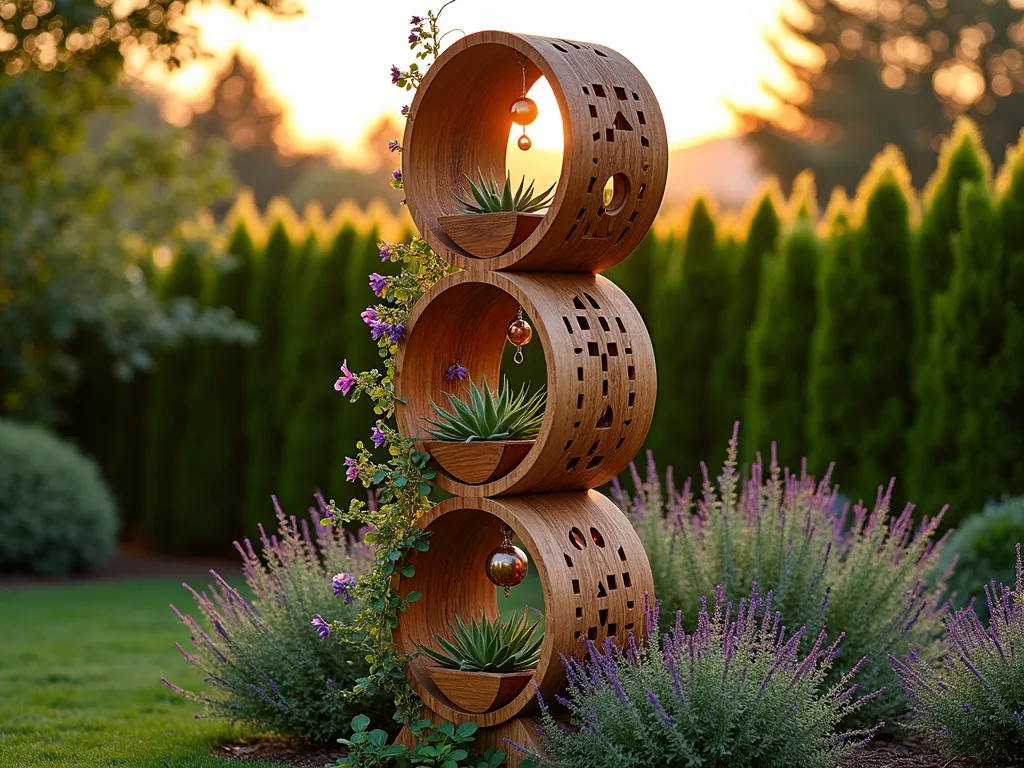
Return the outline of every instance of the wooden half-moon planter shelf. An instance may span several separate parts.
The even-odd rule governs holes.
[[[461,214],[439,217],[438,222],[446,234],[470,257],[483,259],[496,257],[521,245],[537,228],[543,218],[543,214],[536,214],[509,212],[499,212],[482,214]]]
[[[645,634],[645,602],[654,599],[653,577],[642,543],[627,518],[608,498],[593,490],[624,470],[642,446],[653,417],[657,386],[654,352],[642,318],[625,293],[598,273],[622,261],[639,245],[655,219],[667,185],[668,146],[664,121],[655,95],[642,74],[621,53],[592,43],[491,31],[467,35],[450,45],[427,71],[410,106],[403,142],[403,180],[408,208],[421,237],[443,259],[461,270],[440,280],[419,298],[408,318],[395,369],[396,420],[403,436],[420,435],[442,393],[464,396],[465,382],[445,380],[444,374],[454,363],[465,367],[472,381],[499,385],[507,328],[521,308],[534,330],[526,355],[544,355],[547,405],[535,441],[475,443],[418,442],[435,459],[437,486],[454,495],[422,515],[415,524],[431,535],[429,550],[408,553],[415,575],[393,580],[399,594],[423,593],[400,617],[392,635],[398,654],[413,655],[405,670],[431,721],[477,722],[476,749],[506,749],[506,766],[516,768],[525,757],[505,740],[537,751],[537,694],[550,702],[566,690],[563,656],[587,656],[590,641],[599,647]],[[453,615],[499,617],[498,591],[484,569],[489,553],[502,543],[507,528],[522,541],[543,591],[545,627],[535,671],[512,676],[438,669],[415,649],[448,632]],[[453,195],[476,169],[504,178],[511,123],[509,104],[544,76],[558,105],[565,139],[560,174],[546,214],[461,214]],[[411,747],[415,736],[404,729],[397,740]]]
[[[534,440],[456,442],[436,440],[428,440],[423,443],[424,448],[444,472],[464,483],[476,485],[489,482],[504,476],[520,464],[535,444]]]
[[[479,714],[488,712],[506,705],[522,692],[534,675],[535,670],[507,673],[472,672],[433,666],[427,668],[427,674],[440,691],[455,705],[466,712]]]

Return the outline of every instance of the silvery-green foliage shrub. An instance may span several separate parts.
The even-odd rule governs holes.
[[[342,531],[320,525],[328,510],[318,494],[319,510],[310,509],[310,521],[285,516],[274,499],[279,525],[276,535],[268,536],[260,526],[262,553],[258,554],[248,539],[235,545],[242,557],[244,581],[253,597],[248,600],[215,571],[210,571],[216,583],[200,594],[187,585],[203,617],[199,621],[171,607],[190,632],[191,651],[176,644],[187,661],[202,672],[208,689],[198,692],[184,690],[165,680],[168,686],[185,697],[201,704],[207,715],[247,724],[261,731],[290,734],[320,742],[347,734],[351,718],[364,712],[384,727],[390,727],[390,705],[382,699],[351,695],[356,679],[365,675],[368,668],[356,643],[329,642],[326,624],[336,620],[351,623],[360,605],[348,594],[355,579],[369,568],[372,554]]]
[[[774,457],[766,472],[758,456],[745,482],[737,473],[738,427],[730,442],[727,459],[717,483],[711,483],[705,466],[701,498],[695,500],[688,483],[677,493],[670,472],[664,489],[650,457],[646,481],[641,481],[634,467],[635,495],[631,496],[616,484],[612,496],[635,523],[651,562],[657,595],[667,610],[683,612],[685,626],[693,628],[696,617],[692,610],[702,596],[712,596],[717,585],[723,585],[727,599],[736,600],[755,582],[774,593],[774,605],[788,627],[808,626],[805,645],[823,629],[846,634],[842,652],[826,677],[826,684],[833,685],[866,655],[858,680],[869,690],[887,689],[856,712],[850,725],[862,726],[894,720],[907,712],[907,697],[888,662],[887,653],[905,655],[913,644],[926,662],[938,660],[942,651],[942,616],[945,610],[944,577],[938,566],[942,542],[932,540],[942,514],[914,529],[911,504],[897,517],[890,516],[889,505],[892,487],[879,495],[872,510],[861,503],[841,509],[828,475],[818,484],[803,471],[798,476],[780,468]]]
[[[107,559],[116,546],[119,523],[116,504],[94,461],[83,454],[73,445],[37,427],[0,419],[0,571],[28,571],[41,574],[65,574],[95,567]]]
[[[658,606],[646,606],[645,626],[649,628],[648,641],[638,644],[632,635],[624,652],[609,640],[602,651],[590,643],[587,661],[567,660],[568,696],[558,701],[569,709],[573,729],[562,728],[541,700],[542,727],[539,733],[544,755],[530,753],[535,765],[563,768],[663,768],[669,766],[716,768],[834,768],[876,730],[837,732],[838,723],[873,697],[872,693],[857,699],[857,664],[831,688],[823,685],[828,669],[838,653],[842,635],[829,645],[824,630],[807,639],[808,627],[788,632],[774,606],[771,592],[762,598],[755,584],[748,598],[740,599],[737,611],[718,589],[711,613],[702,597],[695,632],[686,633],[680,613],[669,633],[658,636]],[[800,653],[801,640],[809,639],[807,654]]]
[[[912,700],[912,727],[926,733],[951,754],[992,759],[1021,758],[1024,754],[1024,565],[1021,558],[1021,544],[1016,545],[1015,589],[989,584],[984,589],[990,617],[988,629],[983,626],[972,608],[958,611],[946,622],[946,631],[951,649],[940,668],[926,663],[913,650],[902,663],[894,656],[890,660]]]
[[[1024,540],[1024,495],[986,505],[982,512],[964,519],[950,537],[942,553],[943,563],[956,563],[955,570],[948,582],[949,593],[955,593],[953,607],[966,607],[975,599],[974,610],[983,621],[988,618],[987,605],[983,593],[985,585],[991,583],[1012,583],[1015,575],[1012,556],[1014,544]]]

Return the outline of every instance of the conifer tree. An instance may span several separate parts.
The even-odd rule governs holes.
[[[877,157],[858,191],[856,216],[858,259],[866,284],[856,316],[848,320],[859,331],[851,387],[858,402],[852,418],[861,420],[856,432],[856,464],[849,466],[848,473],[839,465],[840,483],[845,476],[850,495],[870,501],[875,497],[878,486],[886,484],[894,474],[902,479],[906,463],[906,434],[912,423],[913,399],[913,303],[911,298],[910,277],[913,244],[911,226],[912,191],[909,174],[900,151],[890,148]]]
[[[945,290],[948,286],[954,263],[951,236],[962,228],[960,198],[961,187],[967,182],[987,182],[990,174],[990,161],[982,146],[977,127],[968,120],[959,120],[952,134],[942,145],[938,168],[926,185],[923,196],[923,210],[917,244],[914,250],[911,275],[915,325],[915,351],[918,356],[925,354],[931,325],[932,298]]]
[[[691,211],[682,252],[681,273],[667,275],[654,316],[654,340],[659,370],[659,396],[655,419],[664,426],[658,448],[661,461],[672,463],[687,476],[698,473],[699,463],[719,453],[728,435],[719,434],[719,425],[716,420],[716,396],[710,375],[711,365],[720,347],[723,317],[728,287],[728,264],[717,241],[715,223],[706,201],[698,197]]]
[[[832,461],[837,465],[837,477],[844,491],[857,463],[858,427],[863,424],[857,411],[860,393],[850,379],[859,347],[862,328],[861,303],[864,299],[866,276],[861,267],[848,199],[841,189],[835,189],[825,215],[827,242],[818,279],[817,294],[818,315],[812,339],[808,384],[808,455],[810,471],[820,477]]]
[[[143,501],[145,531],[150,542],[156,549],[163,549],[168,542],[168,535],[174,523],[172,516],[172,496],[178,460],[182,452],[181,429],[187,410],[188,383],[195,375],[197,363],[197,343],[191,339],[184,339],[176,347],[165,350],[158,356],[151,384],[146,414],[145,465],[145,491]],[[161,297],[165,300],[188,297],[198,300],[203,290],[203,273],[199,254],[190,248],[185,248],[176,255],[168,273],[161,285]]]
[[[810,361],[811,338],[817,319],[816,279],[821,259],[821,245],[811,223],[798,217],[780,245],[779,258],[772,261],[764,271],[755,323],[749,338],[748,357],[750,379],[745,408],[745,441],[747,446],[766,455],[771,443],[777,441],[780,462],[796,467],[807,450],[807,385]]]
[[[752,199],[753,203],[745,213],[745,236],[730,274],[730,285],[721,342],[721,351],[715,360],[712,377],[714,381],[722,434],[728,434],[728,428],[735,421],[742,418],[743,400],[748,384],[748,372],[746,354],[747,340],[755,315],[763,266],[766,261],[771,258],[776,247],[780,227],[779,202],[780,198],[777,187],[773,182]]]
[[[653,280],[653,262],[656,248],[659,239],[652,229],[646,235],[639,245],[627,258],[604,273],[611,280],[625,292],[648,324],[650,319],[652,286]]]
[[[241,535],[248,449],[246,425],[246,382],[250,352],[246,346],[208,341],[200,345],[195,379],[180,382],[188,391],[188,408],[182,427],[181,450],[176,464],[172,514],[174,525],[170,532],[170,547],[175,551],[187,553],[227,551],[231,541]],[[233,233],[226,258],[207,267],[204,305],[231,309],[237,317],[247,317],[253,269],[253,244],[243,223],[238,223]]]
[[[328,485],[336,441],[337,411],[344,404],[333,387],[341,361],[347,348],[349,331],[343,319],[346,313],[359,311],[346,305],[347,268],[356,246],[356,232],[349,223],[336,236],[329,249],[310,264],[297,300],[302,311],[295,317],[295,329],[288,332],[296,335],[290,342],[298,341],[285,373],[292,381],[285,384],[291,394],[285,408],[284,445],[279,494],[284,508],[301,509],[309,505],[315,491],[320,490],[328,497],[334,492]]]
[[[281,450],[283,439],[283,415],[279,408],[279,393],[283,377],[284,313],[296,310],[297,297],[284,290],[284,276],[294,256],[288,233],[282,221],[277,221],[271,230],[264,249],[255,262],[250,288],[247,319],[258,330],[259,338],[250,350],[246,381],[246,425],[249,449],[245,486],[243,528],[247,536],[257,535],[256,523],[273,521],[271,497],[275,492],[280,470]]]
[[[987,496],[1001,496],[1006,480],[998,468],[999,443],[1011,429],[998,405],[1007,385],[1000,366],[1009,316],[1005,282],[1007,272],[996,212],[990,193],[983,182],[966,182],[960,191],[960,228],[951,241],[954,266],[948,290],[935,298],[932,326],[919,382],[917,418],[912,437],[913,453],[910,474],[912,495],[926,513],[933,514],[944,504],[951,505],[947,525],[975,511]],[[1019,380],[1012,367],[1005,372]]]

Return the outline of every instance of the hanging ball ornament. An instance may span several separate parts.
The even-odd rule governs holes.
[[[507,338],[510,343],[517,347],[521,347],[529,343],[532,338],[532,329],[529,323],[525,319],[517,318],[510,323],[507,332]]]
[[[517,145],[521,150],[525,151],[529,150],[532,146],[532,140],[524,133],[517,141]]]
[[[511,544],[509,537],[510,531],[506,528],[503,543],[489,554],[486,563],[486,572],[489,580],[496,585],[503,588],[505,597],[508,597],[510,588],[519,585],[526,577],[529,567],[529,562],[525,553],[519,548]]]
[[[510,108],[510,112],[513,122],[520,125],[525,126],[534,122],[538,115],[538,108],[536,102],[529,97],[523,96],[513,101]]]

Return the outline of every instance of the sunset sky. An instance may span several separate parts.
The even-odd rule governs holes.
[[[774,27],[781,0],[459,0],[443,11],[442,27],[472,32],[487,29],[502,29],[602,43],[629,57],[651,82],[663,109],[672,146],[683,146],[735,130],[725,99],[746,105],[764,104],[760,80],[778,80],[781,73],[763,39],[764,30]],[[341,0],[306,0],[304,16],[281,20],[259,11],[247,20],[222,8],[204,8],[195,13],[204,47],[226,57],[237,46],[256,62],[273,94],[286,106],[288,139],[297,148],[332,147],[345,162],[359,166],[362,141],[369,127],[387,113],[394,114],[412,97],[390,84],[389,71],[392,63],[403,67],[412,60],[406,41],[411,16],[442,5],[438,0],[388,0],[384,2]],[[531,130],[536,148],[560,149],[560,122],[544,118],[557,110],[552,97],[540,93],[536,94],[542,116]],[[195,65],[174,77],[171,88],[186,103],[209,87],[210,67]]]

